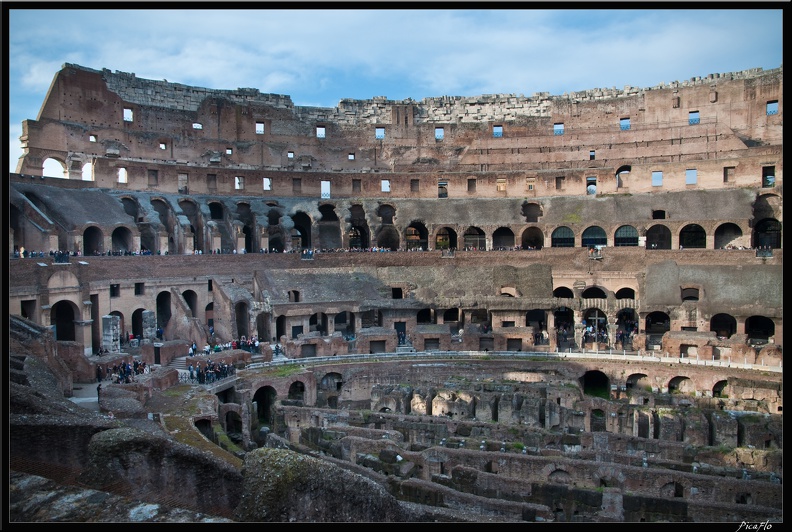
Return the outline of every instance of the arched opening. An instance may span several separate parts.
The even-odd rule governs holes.
[[[79,310],[73,302],[67,300],[63,300],[53,304],[50,313],[51,324],[54,329],[53,333],[56,341],[76,341],[75,320],[79,314]]]
[[[777,220],[773,219],[764,219],[757,223],[753,232],[753,242],[752,246],[755,248],[760,248],[780,249],[782,245],[781,223]]]
[[[719,338],[729,338],[736,333],[737,327],[736,319],[732,316],[724,313],[720,313],[713,316],[710,321],[710,331],[715,332]]]
[[[408,251],[420,250],[421,251],[428,250],[428,231],[422,222],[412,222],[407,228],[405,232],[405,242]]]
[[[264,386],[256,391],[253,397],[253,401],[255,408],[257,425],[251,428],[257,428],[260,426],[271,426],[274,419],[274,407],[276,403],[277,394],[275,389],[270,386]]]
[[[555,229],[551,236],[551,247],[574,247],[575,236],[572,230],[569,227],[563,226]]]
[[[591,370],[584,373],[580,380],[581,380],[580,384],[584,394],[587,395],[606,399],[610,399],[610,379],[602,372],[598,370]]]
[[[603,247],[607,245],[607,239],[605,231],[600,226],[590,226],[583,231],[581,242],[582,246],[591,249]]]
[[[515,244],[515,236],[512,230],[506,227],[500,227],[493,232],[492,240],[493,242],[493,249],[498,250],[509,250],[513,248]]]
[[[46,158],[43,164],[43,176],[48,177],[64,179],[68,179],[68,175],[66,165],[64,162],[54,158]]]
[[[614,246],[618,247],[621,246],[638,246],[638,232],[635,227],[628,225],[620,226],[615,233],[614,240]]]
[[[319,240],[323,249],[334,249],[342,247],[341,231],[339,218],[333,205],[329,204],[324,204],[319,207],[321,217],[318,223]],[[310,235],[310,231],[303,231],[304,234]],[[310,243],[310,236],[307,241]]]
[[[435,249],[440,250],[455,250],[457,247],[457,237],[456,233],[453,229],[446,227],[442,227],[437,232],[435,239]]]
[[[689,224],[681,229],[679,237],[680,249],[698,248],[702,249],[706,247],[706,233],[700,225],[696,224]]]
[[[117,252],[121,254],[125,254],[134,250],[134,244],[132,232],[127,227],[118,227],[112,232],[111,239],[112,244],[111,244],[113,252]]]
[[[171,293],[168,291],[162,291],[157,296],[156,304],[157,306],[157,311],[156,320],[158,329],[165,330],[168,324],[172,314],[171,305]],[[164,340],[164,337],[160,338]]]
[[[305,387],[304,383],[300,381],[294,381],[290,386],[288,392],[288,399],[292,401],[304,401]]]
[[[583,323],[584,327],[583,334],[583,343],[601,343],[610,344],[607,326],[607,318],[604,312],[596,307],[583,311]]]
[[[655,225],[648,229],[646,235],[646,245],[647,249],[663,249],[667,250],[671,249],[671,234],[670,229],[663,225]]]
[[[525,250],[539,250],[543,248],[544,240],[544,236],[541,230],[537,227],[529,227],[523,232],[521,240],[521,248]]]
[[[244,300],[236,303],[234,307],[236,328],[236,338],[241,338],[242,336],[249,337],[249,327],[248,304]]]
[[[197,317],[197,307],[198,297],[196,293],[192,290],[187,290],[182,293],[182,296],[190,309],[191,315],[193,318]]]
[[[635,299],[635,293],[634,289],[630,288],[620,288],[615,294],[616,300],[627,299]]]
[[[391,225],[387,225],[382,227],[377,237],[377,246],[381,248],[393,251],[398,251],[400,244],[400,237],[398,232],[395,227]]]
[[[695,394],[695,389],[694,382],[689,378],[685,376],[676,376],[669,381],[668,388],[668,393],[679,393],[684,394],[691,395]]]
[[[474,251],[478,250],[482,251],[486,250],[486,237],[484,231],[477,227],[469,227],[465,232],[463,236],[464,242],[464,249]]]
[[[557,298],[564,298],[569,299],[574,298],[574,294],[571,288],[561,286],[563,287],[557,287],[553,292],[553,296]]]
[[[748,338],[748,342],[754,345],[761,345],[767,343],[769,339],[775,335],[775,326],[774,321],[766,317],[755,315],[746,319],[745,326],[745,330]]]
[[[85,229],[83,233],[83,252],[85,256],[98,255],[104,254],[103,233],[97,226],[90,226]]]
[[[739,226],[733,223],[724,223],[715,230],[714,239],[714,245],[715,249],[731,249],[740,247],[742,244],[742,231]]]
[[[298,251],[302,249],[311,249],[311,218],[303,212],[299,212],[292,216],[292,220],[294,223],[294,227],[291,231],[292,237],[292,249]],[[319,239],[322,243],[322,247],[338,247],[341,245],[335,246],[329,246],[325,245],[320,233]],[[339,227],[336,223],[336,229]]]
[[[350,207],[350,223],[351,227],[348,236],[349,247],[354,248],[365,249],[370,247],[370,232],[365,215],[365,211],[361,205],[354,205]]]

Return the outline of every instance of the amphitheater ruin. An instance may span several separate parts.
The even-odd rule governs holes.
[[[37,118],[23,121],[23,154],[9,180],[10,519],[14,521],[315,522],[781,522],[783,417],[782,68],[715,74],[648,88],[594,89],[571,93],[340,101],[336,108],[297,107],[289,97],[247,88],[220,91],[65,63],[55,77]],[[73,399],[89,390],[97,398],[91,410]]]

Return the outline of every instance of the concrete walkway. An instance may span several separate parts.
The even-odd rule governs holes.
[[[68,399],[81,407],[97,412],[100,412],[96,390],[98,383],[94,382],[95,383],[73,383],[73,396]],[[108,383],[103,382],[103,389]]]

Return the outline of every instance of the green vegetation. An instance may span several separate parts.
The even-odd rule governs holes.
[[[287,365],[279,366],[272,368],[268,371],[268,374],[277,377],[288,377],[295,374],[302,372],[304,368],[302,366],[295,364],[289,364]]]

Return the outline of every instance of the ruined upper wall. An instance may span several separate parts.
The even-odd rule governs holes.
[[[68,63],[62,67],[101,73],[109,89],[129,103],[179,110],[196,111],[207,97],[224,98],[241,105],[265,105],[294,111],[300,120],[317,121],[330,121],[340,125],[391,124],[391,108],[395,105],[411,105],[416,110],[415,123],[478,122],[496,120],[512,120],[522,117],[550,117],[555,104],[583,103],[642,96],[648,91],[713,86],[723,82],[782,76],[782,68],[767,71],[757,68],[730,73],[716,74],[642,88],[627,86],[623,89],[611,88],[596,88],[557,95],[541,92],[527,98],[521,94],[499,94],[468,97],[456,96],[431,97],[416,101],[410,98],[403,100],[390,100],[385,97],[375,97],[369,100],[342,99],[335,108],[295,106],[288,95],[262,93],[256,88],[240,88],[236,90],[209,89],[162,81],[139,78],[134,74],[104,69],[100,71]]]

